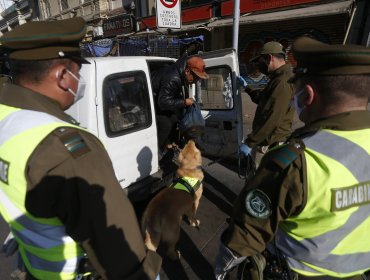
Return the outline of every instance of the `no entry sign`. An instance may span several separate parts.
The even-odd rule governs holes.
[[[180,29],[181,27],[181,1],[179,0],[156,0],[156,15],[157,27],[162,28],[169,28]]]

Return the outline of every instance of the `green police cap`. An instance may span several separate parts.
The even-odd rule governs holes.
[[[302,75],[345,75],[370,74],[370,48],[358,45],[329,45],[305,36],[306,37],[301,37],[294,41],[292,48],[293,55],[297,62],[297,66],[294,70],[295,74],[288,82],[293,82]]]
[[[270,42],[265,43],[257,56],[253,57],[250,61],[250,62],[254,62],[258,60],[261,55],[270,54],[281,54],[285,55],[285,53],[283,49],[283,46],[278,42],[274,41],[270,41]]]
[[[4,34],[0,39],[2,46],[9,50],[9,56],[11,59],[24,60],[40,60],[60,58],[69,58],[84,63],[90,63],[81,57],[81,52],[79,46],[79,44],[86,34],[86,25],[84,19],[79,17],[69,19],[53,21],[32,21],[16,27],[12,30]]]

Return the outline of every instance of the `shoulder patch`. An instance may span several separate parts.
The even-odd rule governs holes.
[[[272,212],[271,207],[271,202],[269,198],[265,193],[260,190],[256,189],[251,189],[246,195],[245,203],[246,211],[252,216],[256,218],[264,219],[269,217],[270,216]]]
[[[85,154],[90,151],[90,149],[87,145],[85,141],[81,136],[79,132],[74,129],[73,130],[65,129],[61,128],[59,132],[61,132],[59,136],[59,137],[66,148],[71,154],[74,158],[77,158]]]
[[[301,153],[304,149],[303,144],[296,142],[298,143],[289,143],[281,146],[273,151],[273,153],[271,157],[271,161],[273,162],[282,169],[284,169],[290,165]]]

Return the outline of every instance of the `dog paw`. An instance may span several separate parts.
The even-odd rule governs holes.
[[[190,220],[190,226],[195,227],[199,227],[200,223],[201,222],[197,219],[192,219],[194,220]]]
[[[178,250],[176,250],[172,252],[167,256],[172,260],[175,261],[180,259],[181,255],[180,251]]]

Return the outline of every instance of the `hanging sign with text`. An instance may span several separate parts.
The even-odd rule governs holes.
[[[181,27],[181,0],[156,0],[156,17],[157,27],[160,28],[165,28],[180,29]]]

